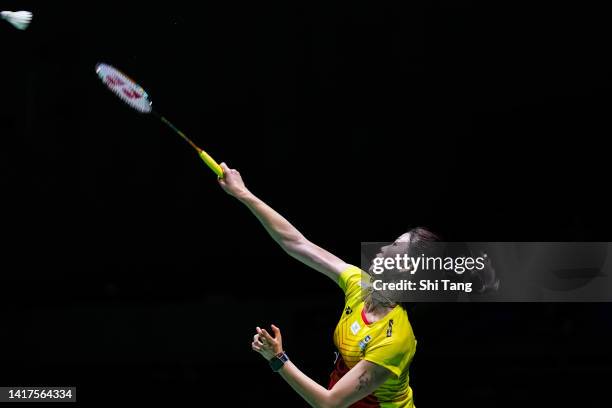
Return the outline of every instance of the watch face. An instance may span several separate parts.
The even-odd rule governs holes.
[[[273,370],[273,371],[277,371],[283,366],[286,361],[288,361],[288,356],[284,353],[279,353],[269,361],[270,365]]]

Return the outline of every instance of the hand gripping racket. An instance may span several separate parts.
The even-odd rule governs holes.
[[[223,178],[224,174],[222,169],[216,161],[211,156],[198,146],[168,120],[156,112],[152,108],[152,103],[144,89],[127,76],[120,71],[109,65],[101,63],[96,64],[96,72],[105,85],[114,93],[127,104],[138,111],[145,114],[152,114],[157,117],[165,124],[180,136],[196,150],[199,156],[204,162],[219,178]]]

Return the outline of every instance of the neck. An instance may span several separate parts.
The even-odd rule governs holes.
[[[395,304],[391,304],[383,303],[377,301],[370,296],[369,298],[365,300],[364,304],[365,310],[367,313],[380,318],[383,317],[391,310],[395,307]]]

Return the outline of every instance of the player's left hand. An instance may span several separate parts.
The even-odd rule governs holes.
[[[252,345],[252,349],[258,352],[265,358],[269,360],[279,353],[283,352],[281,332],[279,328],[274,325],[270,325],[274,334],[273,338],[266,330],[259,327],[256,328],[257,334],[254,335]]]

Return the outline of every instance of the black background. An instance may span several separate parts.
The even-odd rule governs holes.
[[[608,209],[610,76],[608,12],[596,2],[571,5],[456,1],[378,3],[356,2],[141,2],[2,2],[5,10],[31,9],[35,14],[30,30],[22,32],[0,23],[0,166],[2,257],[0,296],[2,324],[1,385],[77,385],[80,403],[175,399],[227,406],[306,406],[249,346],[256,325],[277,324],[283,330],[286,349],[299,368],[324,385],[333,364],[332,332],[342,307],[342,296],[334,284],[284,255],[244,207],[220,190],[213,175],[182,140],[153,118],[135,113],[106,90],[93,71],[97,61],[112,64],[137,80],[150,94],[156,108],[216,158],[240,170],[250,189],[287,217],[313,241],[353,263],[358,263],[360,241],[388,241],[417,225],[426,225],[448,240],[515,241],[610,240]],[[606,381],[612,375],[610,306],[597,304],[450,304],[417,306],[410,316],[420,345],[410,375],[418,407],[580,404],[603,407]]]

